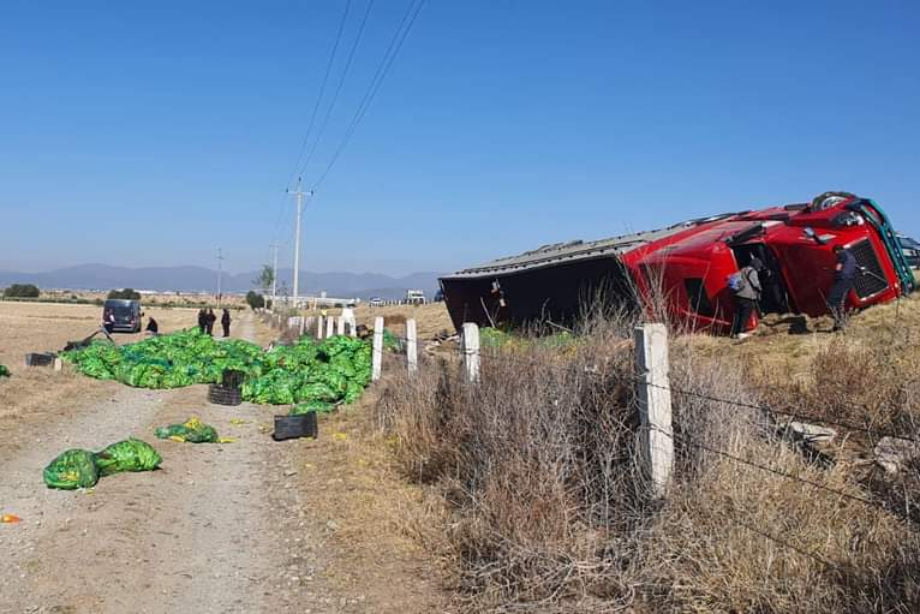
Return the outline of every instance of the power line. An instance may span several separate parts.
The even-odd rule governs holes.
[[[347,129],[343,138],[326,167],[311,188],[315,190],[322,184],[348,144],[380,88],[408,35],[426,0],[411,0],[403,17],[376,71],[366,92],[358,106]],[[413,12],[413,2],[415,7]]]
[[[289,186],[292,183],[297,172],[301,165],[306,148],[308,142],[315,124],[316,117],[322,101],[334,61],[342,36],[349,12],[350,12],[351,0],[347,0],[346,6],[339,24],[335,40],[330,52],[321,84],[310,118],[307,130],[304,136],[294,168],[288,181]]]
[[[357,33],[348,54],[344,68],[339,80],[331,101],[326,110],[326,112],[301,169],[301,174],[306,174],[307,170],[319,143],[324,134],[332,113],[345,82],[361,39],[372,8],[374,4],[374,0],[369,0]]]

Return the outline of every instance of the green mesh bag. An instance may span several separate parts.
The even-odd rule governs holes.
[[[79,449],[71,449],[64,452],[57,457],[44,469],[43,474],[44,481],[49,488],[70,490],[80,488],[88,488],[93,486],[97,483],[99,476],[93,453],[87,450]]]

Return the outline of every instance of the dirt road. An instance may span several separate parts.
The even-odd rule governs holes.
[[[335,509],[329,502],[310,501],[318,497],[343,495],[333,488],[323,493],[318,478],[306,468],[324,464],[324,444],[305,439],[279,443],[270,439],[272,409],[248,404],[230,408],[207,404],[203,385],[173,391],[150,391],[90,380],[93,390],[85,404],[74,398],[58,411],[20,417],[1,431],[0,512],[21,515],[21,524],[0,526],[0,548],[5,578],[0,595],[1,612],[418,612],[439,610],[437,592],[417,575],[419,562],[411,556],[370,571],[366,585],[338,582],[342,567],[367,558],[344,555],[333,533],[349,519],[333,520],[316,510]],[[73,447],[96,449],[133,435],[154,444],[164,458],[161,471],[105,477],[90,491],[60,491],[44,488],[41,470],[56,454]],[[193,415],[215,426],[221,435],[239,438],[235,443],[198,445],[156,440],[152,435],[154,427],[181,421]],[[256,323],[249,313],[238,323],[241,336],[254,338]],[[375,543],[361,543],[358,548],[375,548]],[[245,420],[244,424],[231,424],[231,418]]]

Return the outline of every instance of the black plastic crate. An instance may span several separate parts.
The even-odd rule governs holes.
[[[272,436],[276,441],[304,437],[318,438],[318,428],[317,415],[315,411],[311,411],[304,414],[293,416],[274,416],[274,432]]]

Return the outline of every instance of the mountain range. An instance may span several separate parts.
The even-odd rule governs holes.
[[[104,291],[129,287],[134,289],[167,292],[216,292],[218,272],[207,268],[192,266],[131,268],[99,264],[84,264],[37,273],[24,273],[0,271],[0,288],[15,283],[32,283],[43,289],[92,290]],[[401,277],[395,277],[382,274],[334,272],[324,273],[300,272],[300,295],[315,295],[325,291],[328,296],[366,299],[372,297],[391,299],[403,298],[407,289],[422,289],[431,298],[437,289],[439,273],[429,272],[416,273]],[[255,281],[260,272],[254,271],[234,274],[224,272],[221,277],[222,291],[228,293],[243,293],[258,287]],[[290,293],[293,275],[291,269],[279,269],[278,294]]]

